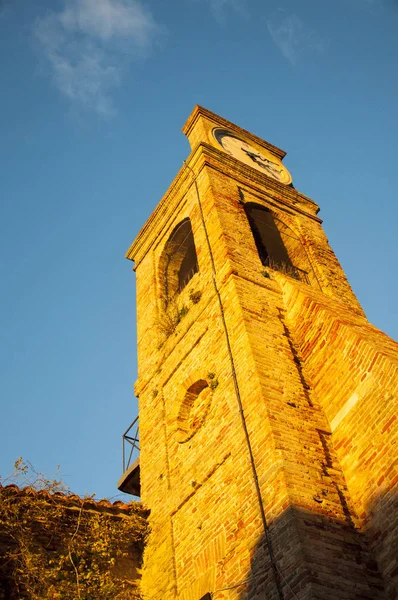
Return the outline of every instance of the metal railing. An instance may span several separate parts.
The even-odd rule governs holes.
[[[125,432],[122,436],[122,449],[123,471],[124,474],[127,471],[132,463],[138,456],[140,450],[139,445],[139,426],[138,421],[139,417],[137,416],[133,421]]]
[[[197,259],[195,263],[179,282],[178,290],[179,294],[185,287],[192,278],[199,270],[197,261]]]
[[[270,259],[268,256],[262,261],[263,265],[281,273],[287,276],[303,282],[307,284],[310,284],[308,272],[304,270],[299,268],[291,263],[281,262]]]
[[[308,284],[310,283],[308,276],[308,272],[293,265],[291,271],[286,273],[289,276]]]

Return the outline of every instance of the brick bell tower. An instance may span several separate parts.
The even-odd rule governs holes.
[[[291,176],[282,162],[285,152],[197,105],[183,129],[192,147],[189,157],[126,255],[135,262],[137,285],[138,368],[136,393],[139,398],[141,498],[150,509],[151,536],[145,551],[142,585],[143,597],[161,600],[240,599],[365,599],[398,598],[398,506],[394,488],[398,482],[396,401],[398,380],[397,343],[369,324],[323,232],[316,203],[292,187]],[[137,467],[123,476],[120,489],[135,492]]]

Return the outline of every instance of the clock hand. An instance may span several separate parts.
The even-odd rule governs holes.
[[[245,149],[246,148],[241,147],[241,151],[242,149],[252,160],[259,159],[263,162],[278,166],[278,163],[276,163],[273,161],[262,156],[261,154],[252,152]]]

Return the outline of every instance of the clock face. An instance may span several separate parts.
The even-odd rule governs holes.
[[[284,184],[290,184],[292,180],[291,175],[279,159],[264,149],[260,151],[248,143],[240,139],[226,130],[216,129],[213,133],[214,137],[226,152],[235,158]]]

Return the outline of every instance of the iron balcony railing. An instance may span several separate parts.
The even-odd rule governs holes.
[[[138,457],[140,451],[139,444],[139,432],[138,415],[133,421],[125,432],[122,436],[122,450],[123,470],[123,474],[128,470],[130,466]]]

